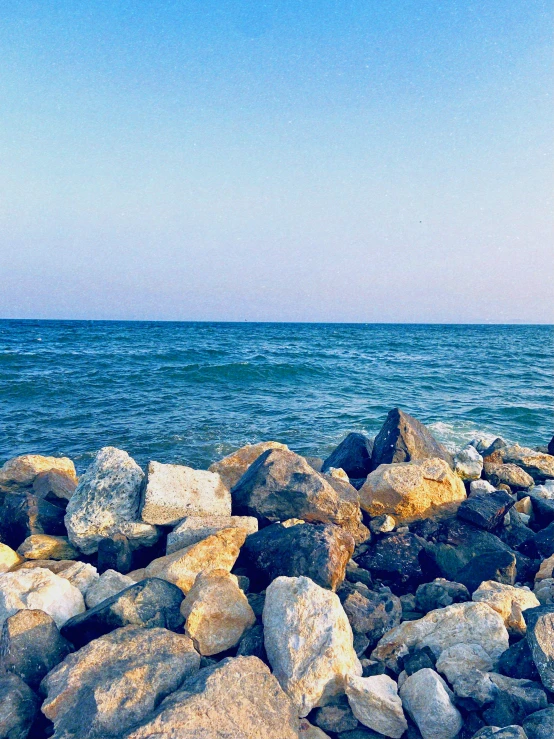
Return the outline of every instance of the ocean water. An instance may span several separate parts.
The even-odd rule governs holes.
[[[298,453],[324,457],[352,429],[376,434],[391,407],[399,406],[430,426],[438,439],[455,449],[479,434],[489,434],[532,446],[546,444],[554,432],[553,386],[554,370],[554,331],[550,326],[463,326],[449,325],[198,323],[71,321],[0,321],[0,463],[17,454],[35,453],[71,456],[82,471],[99,448],[110,444],[125,449],[142,465],[151,459],[203,468],[241,445],[270,439],[286,443]]]

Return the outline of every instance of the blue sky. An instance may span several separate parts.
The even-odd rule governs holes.
[[[552,70],[551,3],[531,0],[443,1],[432,0],[242,1],[47,1],[4,0],[0,13],[0,317],[243,320],[494,322],[552,322],[554,318],[551,193]]]

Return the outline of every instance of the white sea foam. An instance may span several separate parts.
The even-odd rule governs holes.
[[[462,448],[475,439],[482,439],[487,445],[492,443],[500,434],[484,430],[477,429],[473,423],[468,421],[462,421],[454,423],[449,423],[440,421],[429,424],[429,428],[438,440],[451,452],[455,452]]]

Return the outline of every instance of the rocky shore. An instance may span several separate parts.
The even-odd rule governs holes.
[[[144,470],[123,450],[105,446],[79,480],[71,459],[26,454],[7,461],[0,470],[0,739],[381,739],[554,739],[554,439],[540,450],[480,437],[451,454],[414,418],[394,408],[375,439],[350,432],[326,460],[300,456],[279,442],[264,442],[243,447],[205,470],[151,461]]]

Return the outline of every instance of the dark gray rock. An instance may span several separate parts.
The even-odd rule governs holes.
[[[398,597],[391,593],[383,592],[374,592],[362,586],[353,587],[346,584],[338,593],[347,616],[354,632],[366,635],[370,645],[374,646],[386,632],[400,624],[402,613],[401,603]]]
[[[525,621],[527,625],[527,632],[526,637],[536,666],[543,684],[549,691],[554,692],[554,605],[547,605],[525,610]]]
[[[335,449],[323,463],[321,470],[326,473],[332,468],[341,468],[345,471],[349,478],[358,479],[365,478],[371,470],[371,459],[373,448],[373,440],[362,433],[354,432],[350,432],[346,437]]]
[[[535,536],[535,541],[536,547],[541,558],[547,558],[554,554],[554,522],[538,532]]]
[[[515,504],[516,500],[511,495],[501,490],[490,493],[479,493],[472,495],[461,503],[457,512],[458,517],[471,523],[487,531],[491,531],[498,527],[502,522],[504,517],[511,507]]]
[[[64,520],[64,505],[56,504],[29,492],[17,493],[6,493],[0,513],[0,540],[14,549],[18,548],[27,537],[33,534],[66,535]]]
[[[32,688],[37,688],[44,676],[65,658],[71,651],[71,646],[60,634],[55,622],[51,616],[40,610],[29,610],[19,611],[5,620],[2,628],[0,640],[0,666],[6,670],[17,675]]]
[[[498,436],[488,447],[484,449],[480,452],[484,458],[488,457],[497,451],[507,447],[508,446],[505,440]]]
[[[529,645],[526,639],[524,638],[509,647],[501,656],[499,660],[498,667],[500,673],[512,678],[521,679],[526,679],[536,681],[540,679],[532,655]]]
[[[128,538],[119,532],[109,537],[101,539],[98,544],[98,554],[97,569],[101,574],[110,568],[122,574],[126,574],[133,569],[132,550]]]
[[[26,739],[29,735],[31,727],[39,710],[40,702],[38,698],[28,686],[17,675],[7,672],[0,674],[0,736],[4,739]]]
[[[508,545],[511,549],[518,551],[525,555],[533,558],[538,556],[538,552],[536,542],[536,533],[523,522],[517,512],[513,508],[510,512],[510,522],[502,527],[498,535],[504,543]]]
[[[472,739],[528,739],[528,738],[525,732],[520,726],[513,725],[511,726],[507,726],[503,728],[493,727],[486,727],[474,734]]]
[[[371,463],[371,470],[375,470],[380,464],[389,464],[395,462],[407,462],[436,457],[446,460],[452,466],[452,457],[441,444],[439,444],[426,427],[414,418],[397,408],[396,408],[390,411],[384,424],[374,441]]]
[[[494,673],[490,673],[489,677],[496,687],[496,691],[492,705],[484,710],[482,715],[489,725],[503,727],[514,725],[520,725],[528,715],[546,707],[548,703],[547,696],[539,683],[527,680],[518,680]]]
[[[549,454],[554,456],[554,435],[551,440],[549,442],[547,448],[547,450]]]
[[[245,632],[241,638],[237,649],[236,656],[255,656],[267,664],[267,657],[264,644],[263,626],[259,624],[256,624]]]
[[[312,723],[326,732],[340,733],[356,729],[358,725],[358,721],[353,714],[348,702],[345,700],[336,705],[329,705],[316,709],[310,718]]]
[[[554,706],[550,705],[544,709],[529,715],[523,722],[523,728],[529,739],[552,739],[554,736]]]
[[[370,543],[365,552],[355,560],[362,567],[370,571],[373,577],[380,580],[398,594],[402,594],[414,588],[428,578],[428,574],[423,565],[423,555],[427,542],[416,535],[409,532],[394,532],[382,536]]]
[[[421,649],[412,649],[402,660],[402,667],[408,676],[413,674],[418,671],[426,668],[435,669],[436,659],[432,651],[429,647],[424,647]]]
[[[123,626],[134,625],[150,628],[161,627],[176,631],[183,625],[184,619],[180,612],[180,608],[184,595],[178,587],[164,580],[156,578],[147,578],[103,601],[95,607],[67,621],[62,628],[61,634],[79,649],[93,640]]]
[[[276,523],[248,536],[241,551],[241,561],[246,563],[253,590],[263,589],[278,576],[298,577],[303,576],[309,577],[320,586],[334,590],[344,580],[346,565],[353,553],[355,544],[353,537],[341,527],[331,524],[314,524],[306,523],[287,526]]]
[[[460,583],[449,581],[443,578],[437,578],[431,582],[420,585],[417,589],[415,597],[415,602],[416,610],[420,611],[424,614],[436,609],[445,607],[454,603],[466,602],[470,600],[470,594],[466,586]]]
[[[541,530],[554,521],[554,499],[544,498],[537,494],[532,489],[528,492],[528,496],[530,497],[533,509],[533,515],[534,525]]]

